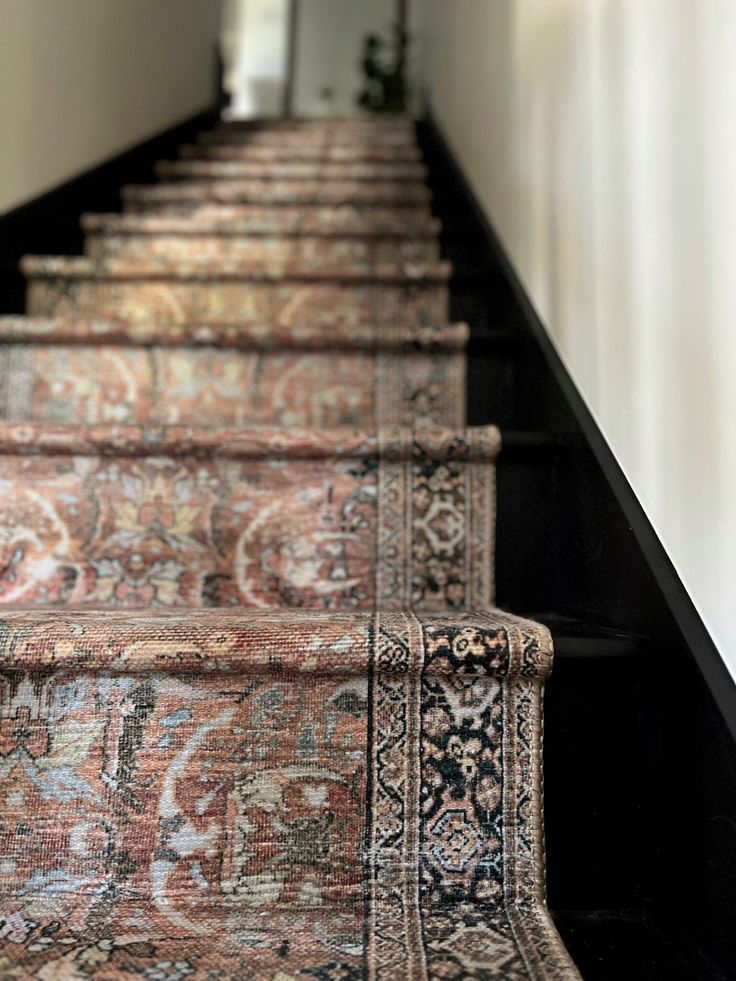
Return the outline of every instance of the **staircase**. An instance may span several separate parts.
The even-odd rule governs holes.
[[[467,325],[450,322],[449,265],[439,259],[439,233],[413,128],[406,120],[219,125],[158,168],[159,184],[123,188],[124,214],[84,215],[85,256],[25,256],[29,315],[0,317],[0,653],[0,978],[199,979],[578,979],[545,907],[542,795],[542,691],[553,662],[549,629],[495,609],[495,555],[501,575],[510,538],[503,507],[496,541],[496,466],[518,488],[517,521],[529,473],[557,452],[554,439],[465,424]],[[506,335],[498,335],[489,358],[503,427],[514,385]]]

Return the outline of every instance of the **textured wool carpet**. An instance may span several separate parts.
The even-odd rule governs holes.
[[[303,162],[276,164],[249,161],[185,160],[161,161],[155,168],[156,174],[163,179],[235,179],[283,180],[378,181],[406,181],[413,182],[426,180],[427,174],[426,166],[420,163],[368,162],[323,163],[311,163]]]
[[[120,191],[127,211],[139,211],[162,204],[221,203],[225,204],[254,203],[277,205],[329,204],[333,205],[359,203],[405,206],[428,204],[431,194],[423,183],[416,181],[394,180],[377,180],[372,182],[344,178],[329,181],[301,179],[245,180],[192,180],[150,185],[126,185]]]
[[[0,642],[6,676],[2,697],[0,782],[13,788],[4,801],[2,916],[6,945],[0,956],[2,977],[204,979],[521,978],[577,978],[543,908],[540,760],[540,688],[552,659],[545,629],[498,613],[417,618],[407,613],[351,614],[210,611],[186,614],[66,612],[7,614]]]
[[[465,417],[465,346],[469,332],[464,324],[434,328],[290,328],[188,325],[181,327],[113,322],[0,318],[0,420],[60,423],[184,424],[212,427],[254,425],[325,428],[404,425],[461,427]]]
[[[57,257],[25,257],[22,265],[29,282],[27,307],[30,316],[104,318],[179,324],[212,322],[252,324],[346,326],[382,323],[400,326],[417,326],[447,323],[449,310],[448,283],[450,270],[446,263],[370,267],[357,265],[329,267],[320,262],[304,267],[272,265],[252,267],[245,263],[207,263],[192,258],[188,263],[143,262]]]
[[[494,609],[495,470],[502,439],[495,426],[465,429],[465,325],[448,325],[448,266],[438,261],[438,225],[430,220],[420,174],[385,181],[386,168],[418,160],[410,124],[378,121],[220,127],[184,156],[215,178],[129,192],[146,214],[84,217],[87,257],[26,257],[29,317],[0,317],[0,980],[91,981],[306,981],[580,981],[545,908],[542,794],[542,690],[553,661],[547,629]],[[260,169],[229,181],[210,166],[220,148]],[[315,178],[314,160],[362,168],[342,178],[327,167]],[[282,159],[290,171],[263,166]]]
[[[361,240],[378,238],[431,241],[434,245],[433,259],[439,250],[437,238],[441,230],[441,222],[431,217],[424,206],[395,208],[377,205],[298,206],[214,205],[205,203],[168,214],[162,209],[151,209],[150,213],[133,215],[107,214],[84,214],[80,220],[88,241],[92,237],[113,237],[125,234],[156,235],[174,234],[185,238],[197,234],[272,236],[289,236],[301,239],[344,237]]]
[[[115,215],[87,215],[81,220],[86,232],[86,254],[92,258],[156,258],[179,261],[237,262],[261,265],[269,263],[296,268],[314,266],[372,266],[435,262],[439,259],[438,226],[433,221],[420,220],[413,231],[410,224],[398,228],[395,213],[392,221],[381,222],[379,214],[369,222],[349,222],[345,215],[316,211],[313,222],[299,210],[284,208],[281,222],[265,221],[258,212],[249,214],[246,206],[238,212],[223,206],[218,214],[198,212],[187,216]]]
[[[203,138],[198,145],[183,145],[179,151],[179,157],[186,159],[207,159],[246,160],[274,163],[313,162],[338,163],[389,162],[395,164],[402,163],[421,162],[421,154],[417,147],[409,144],[393,147],[386,147],[374,144],[361,146],[318,144],[292,144],[286,147],[275,145],[254,146],[231,141],[226,138],[223,143]]]

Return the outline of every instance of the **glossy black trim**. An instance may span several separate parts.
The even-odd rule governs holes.
[[[469,322],[469,420],[476,425],[498,421],[507,440],[498,463],[497,592],[500,606],[535,616],[552,629],[557,655],[545,701],[545,809],[549,902],[564,937],[588,981],[628,977],[650,981],[718,981],[736,978],[736,935],[732,926],[736,895],[736,687],[626,479],[555,350],[502,247],[431,116],[418,125],[419,140],[429,165],[435,212],[443,222],[443,257],[454,263],[450,317]],[[525,444],[508,431],[547,434],[546,447],[537,435]]]

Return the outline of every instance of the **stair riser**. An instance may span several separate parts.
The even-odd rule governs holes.
[[[430,191],[421,183],[396,181],[288,181],[202,180],[123,187],[120,192],[126,208],[129,212],[144,209],[148,206],[169,203],[234,204],[245,203],[281,205],[329,205],[356,204],[408,206],[427,205],[431,199]]]
[[[199,981],[216,962],[228,977],[238,977],[245,957],[251,974],[275,979],[283,969],[322,972],[339,942],[341,970],[361,975],[367,959],[380,975],[391,969],[408,978],[445,975],[448,951],[467,972],[502,955],[504,966],[525,977],[525,962],[515,945],[523,943],[545,960],[549,979],[574,978],[542,911],[541,768],[540,684],[550,668],[549,638],[543,628],[502,616],[420,622],[405,614],[358,618],[240,619],[231,613],[204,620],[98,617],[70,613],[61,617],[10,615],[4,638],[8,654],[0,687],[0,788],[5,826],[26,831],[0,837],[0,849],[7,859],[0,914],[28,944],[11,945],[11,963],[62,971],[87,962],[105,973],[169,957]],[[473,946],[453,946],[456,925],[446,913],[462,898]],[[100,653],[94,673],[83,668],[93,651]],[[413,942],[427,930],[434,943]],[[116,940],[95,945],[89,934]]]
[[[256,350],[209,347],[58,344],[0,344],[0,419],[71,424],[87,423],[178,424],[218,427],[257,425],[326,429],[347,426],[364,429],[388,425],[445,426],[460,427],[465,424],[465,354],[461,351],[411,352]]]
[[[467,369],[468,419],[472,425],[485,425],[491,421],[503,429],[512,428],[516,417],[516,358],[512,352],[495,353],[491,350],[483,354],[474,353],[467,361]]]
[[[75,428],[0,426],[0,526],[2,530],[0,603],[274,607],[278,606],[345,609],[378,608],[483,609],[492,603],[497,430],[458,432],[440,430],[417,443],[408,431],[386,431],[378,438],[343,430],[332,436],[274,430],[230,431]]]
[[[369,239],[332,237],[204,235],[104,235],[87,235],[85,253],[92,258],[161,258],[169,260],[236,261],[263,263],[294,264],[301,267],[339,265],[354,263],[369,265],[435,261],[439,259],[439,244],[436,238],[377,238]]]
[[[163,179],[252,180],[275,181],[300,180],[339,181],[392,181],[425,182],[427,178],[427,169],[423,164],[415,163],[396,164],[392,163],[298,163],[257,163],[241,161],[216,161],[179,160],[159,162],[156,166],[156,175]]]
[[[344,326],[381,323],[404,325],[440,324],[449,321],[447,284],[408,281],[404,283],[359,282],[309,283],[285,279],[275,282],[170,280],[164,279],[86,279],[78,277],[36,277],[30,275],[26,307],[30,316],[74,316],[167,324],[208,323]]]
[[[247,133],[223,129],[201,133],[197,141],[205,145],[225,143],[246,147],[271,147],[285,150],[293,146],[323,148],[343,147],[358,148],[380,147],[389,150],[396,148],[416,147],[413,132],[353,132],[341,130],[321,133],[257,132]]]
[[[182,146],[179,151],[180,158],[187,159],[243,160],[273,164],[303,161],[309,163],[416,163],[422,160],[420,151],[414,146],[383,147],[379,146],[322,146],[294,145],[284,148],[276,146],[262,146],[223,142],[222,144],[212,143]]]
[[[227,235],[247,237],[267,236],[278,237],[298,236],[308,238],[335,237],[353,240],[363,238],[436,239],[441,229],[440,223],[430,217],[427,209],[407,207],[396,208],[357,206],[333,206],[277,207],[253,205],[204,205],[200,207],[181,205],[181,213],[165,214],[165,205],[145,215],[89,214],[83,216],[81,222],[83,229],[90,234],[131,235]]]

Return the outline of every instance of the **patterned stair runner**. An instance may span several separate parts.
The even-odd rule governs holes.
[[[402,425],[462,427],[465,419],[465,348],[469,331],[465,325],[430,328],[272,328],[186,325],[161,329],[157,323],[134,325],[109,321],[43,320],[0,317],[0,419],[56,423],[178,424],[217,427],[260,425],[325,429],[348,426],[362,427],[371,419],[374,427]]]
[[[13,785],[3,804],[1,915],[5,942],[3,977],[50,979],[293,979],[541,979],[573,981],[578,978],[544,909],[542,822],[540,691],[552,658],[546,630],[496,611],[448,618],[395,613],[331,614],[306,611],[79,612],[9,612],[4,619],[0,782]]]
[[[317,262],[327,265],[380,265],[402,263],[434,262],[439,259],[438,224],[425,219],[418,221],[414,233],[410,223],[399,229],[395,220],[382,222],[377,214],[372,221],[347,222],[344,216],[315,212],[313,222],[305,221],[303,214],[292,209],[276,209],[277,216],[284,210],[281,223],[261,216],[259,209],[252,211],[245,205],[240,216],[229,214],[226,205],[217,213],[198,213],[189,216],[111,215],[87,215],[82,217],[86,254],[93,258],[134,258],[142,256],[180,261],[195,257],[203,261],[222,262],[236,261],[257,264],[271,262],[299,267]]]
[[[326,609],[487,608],[493,601],[495,462],[501,442],[497,429],[357,432],[353,430],[203,429],[184,427],[0,425],[0,525],[2,529],[0,604],[44,603],[266,607],[284,605]]]
[[[356,130],[337,128],[332,130],[274,131],[245,131],[228,127],[202,132],[197,141],[205,144],[226,142],[239,145],[288,147],[292,146],[335,147],[333,146],[364,147],[372,145],[391,149],[395,148],[414,147],[415,139],[413,133],[398,130],[393,132],[389,131]]]
[[[262,180],[373,181],[405,181],[414,182],[426,180],[428,169],[421,163],[378,163],[374,162],[312,163],[303,162],[276,164],[242,161],[175,160],[158,162],[154,170],[161,179],[216,179]]]
[[[85,257],[25,257],[29,317],[0,317],[0,979],[44,981],[247,981],[580,981],[545,908],[542,806],[542,690],[553,661],[547,629],[494,609],[495,467],[502,440],[496,427],[465,428],[465,325],[448,325],[450,266],[438,260],[439,234],[411,121],[387,119],[224,123],[157,169],[171,183],[124,188],[125,215],[86,215]]]
[[[341,179],[332,181],[314,180],[228,180],[195,180],[149,185],[126,185],[120,191],[127,210],[137,210],[168,203],[196,203],[200,202],[232,204],[251,203],[278,205],[312,204],[333,205],[357,203],[405,206],[428,205],[431,195],[426,186],[420,181],[389,180],[373,181]]]
[[[152,263],[117,260],[94,261],[76,257],[25,257],[21,266],[29,280],[27,308],[30,316],[96,318],[181,324],[210,322],[247,324],[347,326],[392,323],[402,327],[447,323],[449,311],[448,282],[451,268],[446,264],[326,267],[319,264],[302,267],[274,265],[252,267],[244,263]]]

